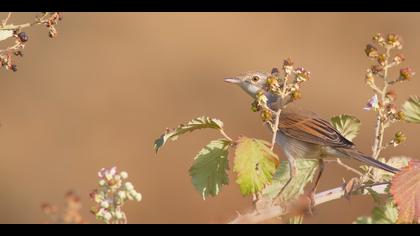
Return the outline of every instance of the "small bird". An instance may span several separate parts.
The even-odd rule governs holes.
[[[276,135],[276,142],[282,149],[289,162],[291,178],[296,175],[295,159],[300,158],[320,159],[320,173],[317,178],[316,187],[322,174],[323,166],[322,158],[329,156],[341,158],[352,158],[374,167],[393,173],[399,172],[399,170],[375,159],[358,151],[353,143],[347,139],[327,121],[315,113],[303,109],[287,106],[282,108],[279,119],[278,131]],[[259,91],[264,91],[267,79],[270,74],[261,72],[248,72],[232,78],[226,78],[225,82],[238,85],[247,93],[254,98]],[[271,93],[265,92],[268,99],[267,105],[271,108],[276,104],[279,104],[279,96],[271,95]]]

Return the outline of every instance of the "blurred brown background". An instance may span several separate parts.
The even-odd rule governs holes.
[[[216,117],[224,121],[227,132],[234,137],[241,135],[269,139],[270,135],[256,114],[250,111],[250,98],[237,88],[223,83],[223,78],[249,70],[268,70],[281,64],[283,58],[291,56],[298,65],[305,66],[312,74],[312,80],[305,84],[300,105],[317,112],[326,118],[343,113],[354,114],[363,121],[362,131],[355,141],[362,151],[370,152],[373,138],[374,113],[361,110],[372,93],[364,83],[364,72],[371,63],[365,56],[363,50],[375,32],[396,32],[405,39],[403,52],[407,58],[406,64],[420,72],[420,28],[415,26],[420,22],[420,14],[372,13],[74,13],[65,13],[63,21],[58,25],[59,37],[53,41],[47,37],[47,28],[40,26],[27,29],[30,38],[23,59],[18,59],[18,73],[0,70],[0,174],[0,197],[0,223],[38,223],[46,219],[39,207],[45,201],[64,205],[63,195],[72,188],[82,196],[86,216],[91,205],[88,194],[96,186],[98,169],[115,165],[121,170],[126,170],[136,189],[144,195],[141,203],[130,202],[125,208],[130,223],[223,223],[235,216],[235,210],[243,211],[250,207],[251,199],[241,196],[232,176],[230,186],[224,187],[220,196],[203,201],[191,184],[188,170],[196,153],[210,140],[219,136],[215,131],[200,131],[181,137],[176,143],[170,142],[156,157],[153,150],[153,142],[164,130],[201,115]],[[306,223],[351,223],[357,216],[370,213],[373,201],[368,197],[354,197],[351,201],[341,200],[328,203],[317,208],[313,217],[307,218]],[[417,143],[420,126],[402,124],[387,130],[387,139],[398,129],[405,130],[409,140],[400,147],[383,152],[384,156],[399,155],[418,157]],[[349,179],[353,174],[331,163],[321,182],[321,190],[338,186],[344,178]],[[397,90],[400,103],[410,95],[420,94],[420,78],[415,78],[412,82],[399,85]],[[24,23],[33,19],[35,13],[18,13],[11,16],[11,23]],[[90,222],[96,221],[89,215]]]

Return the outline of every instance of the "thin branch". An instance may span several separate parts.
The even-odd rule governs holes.
[[[288,75],[287,73],[284,77],[283,85],[281,93],[281,101],[280,105],[278,109],[275,113],[275,120],[274,125],[271,125],[271,126],[273,133],[272,139],[271,142],[271,150],[275,149],[274,148],[277,136],[278,129],[280,116],[281,114],[284,102],[284,100],[287,96],[287,87]]]
[[[4,20],[6,23],[5,22],[4,25],[2,21],[2,26],[1,25],[0,30],[18,30],[36,25],[43,24],[47,23],[50,17],[52,17],[53,16],[48,17],[49,15],[48,13],[44,13],[41,17],[37,17],[35,20],[35,21],[18,25],[9,24],[9,25],[6,24],[9,18],[7,18]],[[11,13],[10,11],[8,17],[10,17]],[[56,14],[55,12],[54,14]]]
[[[380,89],[375,83],[376,82],[371,81],[373,82],[369,83],[369,86],[377,93],[381,95],[383,94],[383,90]]]
[[[385,130],[384,121],[382,118],[382,114],[381,109],[380,107],[377,116],[377,122],[375,130],[375,140],[373,148],[373,158],[377,159],[379,156],[382,149],[384,133]],[[390,57],[390,52],[391,48],[387,46],[386,51],[386,59],[384,69],[383,80],[384,78],[384,86],[382,89],[381,96],[381,100],[382,104],[383,104],[386,98],[386,94],[388,89],[389,84],[388,79],[388,71],[391,66],[388,61]]]
[[[12,12],[9,12],[6,18],[2,20],[2,27],[4,27],[7,23],[11,16]]]
[[[280,116],[282,109],[280,108],[276,111],[275,116],[275,120],[274,125],[270,126],[272,127],[273,134],[271,142],[271,147],[270,147],[272,151],[274,148],[274,146],[276,141],[278,129]]]
[[[383,146],[384,133],[386,128],[384,121],[382,111],[383,113],[383,107],[379,107],[377,115],[377,119],[375,129],[375,138],[374,143],[372,149],[373,151],[372,156],[374,159],[378,159],[381,152],[384,149]],[[384,82],[384,88],[383,86],[381,93],[380,91],[381,98],[381,102],[383,105],[386,98],[386,94],[388,90],[388,88],[390,84],[388,77],[388,71],[393,65],[393,64],[389,62],[391,47],[387,47],[386,50],[386,54],[385,52],[386,58],[384,68],[383,78]],[[369,167],[365,175],[366,176],[364,179],[371,174],[371,172],[373,168]]]
[[[338,164],[343,167],[349,171],[353,172],[360,176],[363,176],[364,174],[357,170],[345,164],[338,158],[336,160],[337,164]]]
[[[359,194],[364,195],[370,193],[365,189],[370,188],[380,194],[386,194],[385,190],[389,183],[378,183],[380,184],[366,185],[354,189],[351,193],[346,193],[345,185],[338,187],[316,194],[314,198],[314,206],[320,205],[328,202],[340,199],[349,195]],[[291,209],[288,207],[273,206],[259,211],[254,210],[253,212],[241,215],[239,212],[237,217],[229,222],[229,224],[251,224],[260,223],[274,218],[283,216],[289,213]]]

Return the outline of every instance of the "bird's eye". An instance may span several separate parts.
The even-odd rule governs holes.
[[[252,79],[253,82],[258,82],[260,78],[257,76],[253,76]]]

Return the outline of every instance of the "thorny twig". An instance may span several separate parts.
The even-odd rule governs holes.
[[[379,156],[382,149],[384,133],[386,127],[382,116],[382,113],[381,108],[378,112],[377,117],[377,121],[375,129],[375,139],[373,147],[373,155],[372,153],[373,158],[377,159]],[[383,75],[384,85],[382,89],[383,90],[380,90],[381,99],[382,103],[386,98],[385,97],[388,90],[388,70],[391,66],[388,61],[390,57],[390,52],[391,48],[387,46],[386,53],[386,57],[385,64],[383,68],[384,70]]]
[[[35,21],[17,25],[11,24],[7,25],[7,22],[10,17],[11,13],[10,11],[7,17],[3,20],[2,25],[0,28],[0,30],[20,30],[24,28],[30,27],[36,25],[42,24],[46,24],[53,18],[57,17],[57,20],[60,16],[58,12],[49,13],[45,11],[42,15],[35,18]]]
[[[2,27],[4,27],[7,23],[10,18],[12,13],[10,11],[7,16],[3,21],[2,19]]]
[[[363,174],[359,171],[345,164],[338,158],[336,160],[337,164],[338,164],[348,170],[355,173],[360,176],[363,176]]]
[[[272,138],[271,145],[270,147],[272,151],[274,148],[277,136],[279,121],[282,109],[280,107],[275,113],[275,121],[273,125],[271,125],[271,126],[273,133]]]
[[[275,119],[274,124],[271,124],[272,131],[273,133],[271,142],[271,146],[270,147],[272,151],[274,148],[277,136],[278,129],[280,116],[284,105],[284,100],[287,96],[288,95],[287,90],[287,84],[289,73],[286,73],[284,77],[283,86],[281,90],[280,96],[281,100],[281,104],[275,113]]]
[[[29,38],[27,34],[21,30],[22,29],[36,25],[42,24],[48,27],[49,31],[48,32],[50,38],[53,38],[57,36],[57,31],[55,26],[63,17],[57,12],[43,12],[41,16],[37,16],[33,22],[22,24],[17,25],[11,24],[7,24],[10,18],[12,13],[10,11],[6,18],[1,21],[0,32],[4,32],[12,37],[16,39],[14,45],[6,48],[7,49],[0,50],[0,66],[5,68],[8,70],[17,71],[17,66],[13,62],[12,56],[23,56],[22,50],[24,49],[25,45]],[[7,37],[2,39],[9,38]]]
[[[328,190],[322,192],[315,195],[314,200],[314,206],[321,205],[321,204],[335,200],[337,200],[350,195],[359,194],[365,195],[369,193],[366,189],[369,188],[380,194],[386,194],[386,189],[389,183],[379,183],[375,184],[365,185],[355,188],[349,193],[346,191],[345,185]],[[291,210],[290,206],[283,207],[277,205],[257,211],[255,209],[253,212],[241,215],[239,212],[237,217],[229,222],[229,224],[246,224],[259,223],[278,217],[284,216],[288,214]]]
[[[394,140],[384,145],[384,137],[385,129],[394,121],[388,117],[389,111],[387,107],[393,105],[387,97],[390,92],[389,87],[396,83],[405,80],[400,78],[390,81],[389,76],[389,69],[401,63],[405,58],[400,54],[395,57],[391,61],[391,50],[395,48],[400,49],[402,48],[399,35],[389,34],[385,40],[380,34],[376,34],[373,39],[376,43],[385,49],[385,54],[379,54],[376,48],[371,45],[368,45],[365,51],[369,58],[377,60],[379,65],[373,66],[371,70],[368,70],[367,79],[367,83],[375,92],[375,96],[380,96],[380,100],[376,104],[377,108],[374,143],[372,147],[372,156],[374,159],[378,159],[382,150],[384,150],[392,144],[398,144]],[[379,89],[375,82],[373,74],[383,79],[383,87]],[[366,180],[371,173],[373,169],[370,166],[361,180]],[[409,75],[412,71],[408,71]]]

